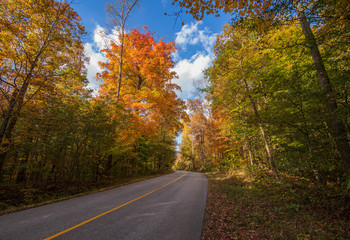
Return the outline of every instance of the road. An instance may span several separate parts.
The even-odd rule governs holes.
[[[96,239],[150,239],[154,240],[161,239],[200,240],[205,208],[207,189],[207,179],[203,174],[183,171],[178,171],[171,174],[143,181],[113,189],[51,204],[10,214],[0,216],[0,240],[11,239]]]

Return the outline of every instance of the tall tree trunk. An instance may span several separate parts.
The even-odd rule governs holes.
[[[297,11],[297,16],[302,28],[302,30],[305,36],[307,44],[310,50],[320,83],[323,91],[324,97],[325,102],[329,112],[329,119],[332,127],[337,149],[339,151],[345,173],[350,178],[350,148],[346,132],[345,126],[341,119],[337,115],[337,105],[334,91],[333,90],[326,70],[324,64],[323,60],[319,51],[318,45],[309,23],[305,15],[303,7],[300,2],[295,2],[295,6]]]
[[[194,138],[192,134],[191,137],[192,135],[191,140],[191,145],[192,143],[191,148],[191,154],[192,156],[191,155],[192,159],[192,169],[195,170],[196,168],[195,163],[194,148]]]
[[[202,170],[205,170],[206,161],[205,156],[204,147],[205,147],[204,143],[205,145],[205,139],[204,141],[205,134],[204,129],[200,129],[200,139],[201,149],[200,147],[201,151],[201,160]]]
[[[242,148],[243,152],[244,159],[246,159],[247,168],[251,170],[253,174],[253,175],[257,175],[256,174],[254,170],[254,164],[251,150],[250,149],[250,145],[247,139],[248,138],[245,138],[244,143]],[[248,153],[248,156],[244,156],[246,155],[245,153],[245,149],[244,149],[245,147]]]
[[[107,13],[113,25],[112,26],[113,30],[116,27],[120,27],[121,33],[120,55],[119,65],[118,82],[116,97],[117,101],[118,101],[120,94],[120,93],[122,74],[123,57],[124,47],[125,25],[128,17],[130,13],[133,8],[138,2],[138,0],[123,0],[119,1],[114,1],[116,2],[112,4],[110,3],[106,3],[106,7]]]
[[[5,136],[5,133],[6,131],[10,120],[14,109],[17,101],[18,91],[19,90],[15,89],[12,94],[6,111],[4,115],[4,118],[1,125],[0,130],[0,144],[2,144],[2,142]]]
[[[253,166],[254,166],[253,154],[252,153],[250,144],[248,140],[247,141],[247,137],[245,140],[245,144],[248,151],[248,156],[250,161],[250,165]]]
[[[16,103],[17,97],[19,94],[18,95],[18,91],[14,90],[10,100],[9,105],[6,111],[3,122],[2,123],[0,129],[0,181],[2,178],[2,172],[5,160],[7,155],[7,151],[10,144],[9,142],[3,142],[5,138],[6,135],[8,135],[7,137],[10,141],[10,136],[6,133],[10,132],[11,134],[11,131],[14,126],[15,125],[10,123],[11,119]],[[8,127],[11,125],[13,127]]]
[[[107,161],[105,173],[110,179],[111,175],[111,171],[113,166],[112,162],[113,158],[113,155],[111,154],[110,153],[107,157]]]
[[[264,143],[270,166],[272,171],[273,171],[274,175],[279,182],[279,177],[276,169],[273,157],[271,152],[270,147],[268,143],[264,128],[257,110],[256,105],[252,97],[249,94],[249,98],[253,107],[254,113],[257,119],[259,127]]]
[[[121,37],[120,54],[119,65],[118,82],[117,93],[116,97],[117,101],[118,101],[120,94],[121,85],[122,73],[123,58],[124,46],[124,25],[121,30]]]
[[[3,167],[7,153],[7,149],[10,144],[8,143],[3,143],[5,137],[10,140],[11,138],[12,131],[16,124],[19,116],[20,111],[23,105],[25,94],[29,85],[29,79],[25,79],[28,80],[23,83],[19,92],[15,90],[14,91],[11,97],[9,105],[7,111],[6,111],[4,120],[1,125],[0,130],[0,180],[2,177],[2,173]],[[17,109],[15,109],[15,108],[17,104]]]
[[[258,124],[265,147],[269,162],[271,169],[272,170],[274,175],[277,180],[278,181],[279,181],[279,177],[277,172],[272,154],[270,149],[262,122],[260,118],[260,116],[257,110],[257,108],[254,100],[250,94],[248,94],[248,97],[252,105]],[[249,88],[245,75],[245,71],[243,70],[243,66],[242,59],[240,59],[240,65],[243,79],[247,92],[249,92]]]

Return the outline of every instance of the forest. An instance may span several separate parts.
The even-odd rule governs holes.
[[[202,90],[206,98],[191,99],[187,103],[190,114],[190,120],[185,122],[179,156],[176,163],[178,167],[199,170],[224,168],[228,169],[245,167],[252,175],[270,175],[279,181],[283,175],[322,184],[334,184],[349,189],[350,152],[349,147],[350,112],[349,97],[350,81],[349,56],[349,38],[350,20],[348,11],[350,4],[346,1],[310,1],[304,6],[288,1],[267,2],[261,5],[258,0],[254,9],[244,1],[228,4],[223,1],[207,1],[198,7],[195,1],[179,1],[195,18],[200,19],[207,13],[218,14],[219,10],[234,12],[238,9],[243,16],[236,15],[232,22],[225,25],[214,46],[215,59],[212,64],[205,72],[205,86]]]
[[[349,239],[350,187],[350,150],[349,146],[350,116],[349,94],[350,84],[350,34],[350,2],[340,0],[312,1],[214,1],[174,0],[198,21],[210,14],[220,15],[222,11],[233,15],[232,21],[226,24],[218,36],[213,50],[215,55],[212,65],[206,69],[201,96],[187,101],[189,120],[184,122],[182,141],[175,164],[177,168],[207,172],[209,184],[206,213],[202,235],[202,239]]]
[[[85,187],[98,186],[125,178],[169,172],[176,157],[176,134],[182,126],[181,120],[186,118],[184,101],[178,98],[175,92],[179,87],[170,81],[176,76],[171,69],[174,65],[170,54],[175,51],[174,42],[155,41],[153,33],[145,27],[141,30],[133,29],[120,35],[118,41],[112,40],[109,47],[104,50],[107,60],[99,64],[104,70],[96,76],[103,83],[95,96],[87,88],[86,63],[82,38],[86,33],[79,16],[66,1],[44,0],[40,1],[12,0],[2,2],[0,9],[0,81],[1,122],[0,135],[0,167],[2,208],[16,201],[35,202],[39,196],[45,193],[50,195],[75,193]],[[121,66],[119,55],[121,47],[121,39],[124,47]],[[109,5],[110,13],[117,6]],[[118,78],[118,71],[124,73]],[[118,17],[112,14],[113,19]]]
[[[99,63],[103,71],[96,75],[101,84],[96,95],[88,87],[86,63],[90,60],[84,54],[83,37],[86,33],[80,17],[67,1],[45,0],[3,0],[0,9],[0,124],[0,173],[1,209],[27,201],[31,204],[41,193],[62,194],[74,193],[85,186],[98,186],[125,178],[168,173],[172,168],[194,171],[232,171],[239,168],[256,179],[267,179],[275,183],[295,183],[305,186],[324,186],[344,195],[350,190],[350,95],[350,3],[346,0],[296,0],[260,1],[256,0],[224,1],[173,0],[173,4],[180,7],[178,15],[190,13],[197,21],[212,13],[218,17],[223,12],[232,14],[232,20],[224,26],[216,41],[213,62],[206,70],[200,97],[187,100],[179,98],[175,92],[181,88],[172,82],[176,77],[172,55],[176,50],[175,42],[158,41],[146,26],[141,29],[125,29],[125,22],[129,13],[138,1],[118,1],[105,5],[112,27],[120,27],[119,39],[110,40],[109,46],[103,51],[108,61]],[[179,150],[175,138],[180,132],[182,140]]]

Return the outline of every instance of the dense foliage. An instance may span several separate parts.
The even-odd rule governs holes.
[[[104,51],[107,61],[98,63],[103,70],[96,76],[102,82],[96,96],[87,90],[86,61],[82,37],[86,33],[78,15],[65,0],[3,0],[0,9],[0,166],[1,196],[8,200],[15,189],[24,199],[32,191],[61,191],[66,193],[81,185],[168,171],[174,163],[177,168],[195,170],[244,168],[256,177],[271,176],[277,180],[302,181],[308,186],[330,186],[334,189],[350,189],[350,107],[349,103],[350,73],[349,31],[350,27],[350,5],[348,1],[322,0],[284,0],[272,1],[248,0],[236,1],[174,0],[198,20],[207,14],[219,15],[221,10],[233,14],[232,22],[225,25],[214,46],[214,61],[205,73],[208,86],[203,90],[207,97],[183,101],[174,92],[181,89],[173,81],[176,77],[171,55],[176,50],[174,42],[157,41],[147,27],[124,31],[125,22],[129,13],[138,1],[117,1],[106,6],[113,26],[122,28],[118,39],[114,39]],[[182,141],[176,161],[176,133],[182,129]]]
[[[4,0],[0,7],[0,100],[1,104],[0,167],[2,201],[14,194],[14,189],[37,189],[45,191],[62,191],[67,192],[81,185],[120,178],[166,172],[170,169],[175,158],[175,134],[182,126],[180,119],[185,116],[183,101],[177,98],[174,90],[180,88],[171,82],[176,76],[171,70],[173,63],[170,55],[175,50],[174,43],[156,42],[153,38],[153,34],[145,28],[144,32],[135,29],[123,35],[124,41],[123,74],[120,82],[117,76],[120,61],[119,40],[110,42],[110,48],[104,50],[108,62],[100,63],[105,70],[97,76],[103,81],[98,95],[93,97],[87,87],[84,48],[81,38],[85,33],[79,17],[66,1],[44,0],[39,1],[15,0]],[[118,102],[115,93],[118,82],[121,83]],[[21,191],[24,195],[28,190]]]
[[[193,112],[189,123],[183,132],[183,140],[177,165],[181,168],[193,168],[200,169],[198,165],[204,154],[206,164],[202,169],[209,167],[225,168],[245,167],[254,175],[271,174],[278,180],[281,175],[303,179],[309,182],[347,186],[349,182],[349,156],[347,152],[349,148],[350,111],[349,98],[349,19],[339,10],[340,6],[349,7],[344,3],[331,5],[330,1],[316,1],[304,6],[302,1],[296,1],[283,5],[278,5],[279,1],[273,2],[252,12],[254,5],[249,5],[248,1],[242,1],[242,6],[238,6],[240,2],[225,5],[223,1],[181,1],[182,6],[189,8],[194,16],[199,19],[205,14],[218,13],[219,8],[229,12],[241,8],[240,12],[243,16],[224,26],[222,34],[218,35],[216,44],[214,48],[215,58],[211,67],[205,70],[208,82],[207,99],[210,103],[209,112],[203,121],[196,117],[200,112]],[[196,125],[202,125],[205,130],[203,155],[196,146],[200,144],[196,134]],[[278,9],[280,16],[266,14],[273,8]],[[296,8],[297,14],[285,15],[291,10]],[[335,15],[339,16],[339,21],[335,24]]]

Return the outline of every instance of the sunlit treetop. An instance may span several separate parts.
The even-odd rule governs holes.
[[[121,82],[120,95],[118,103],[122,105],[136,117],[139,123],[144,129],[156,127],[158,123],[164,122],[169,128],[173,128],[177,131],[181,126],[180,121],[184,114],[184,102],[176,96],[175,90],[180,90],[180,87],[171,81],[176,78],[176,73],[170,70],[175,66],[170,55],[175,51],[174,41],[167,43],[162,40],[156,41],[153,36],[155,32],[150,32],[147,27],[143,27],[144,32],[134,29],[130,33],[125,35],[124,45],[125,51],[123,57],[123,77]],[[116,90],[118,86],[117,76],[120,60],[119,62],[120,45],[112,41],[110,49],[104,49],[108,62],[100,62],[100,66],[105,69],[102,73],[98,74],[98,78],[104,81],[99,92],[103,96],[108,96],[112,99],[116,100]]]

